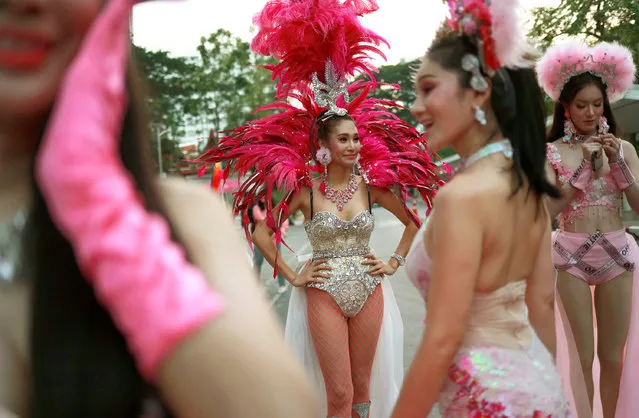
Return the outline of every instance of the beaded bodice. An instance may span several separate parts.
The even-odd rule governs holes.
[[[330,258],[353,255],[362,255],[369,252],[369,243],[375,222],[374,216],[367,210],[363,210],[351,220],[344,220],[332,212],[322,211],[315,213],[312,219],[305,224],[305,229],[312,247],[314,258]]]
[[[584,219],[585,215],[585,208],[592,206],[597,206],[602,207],[621,216],[623,204],[622,193],[614,180],[611,171],[605,175],[598,178],[593,178],[584,191],[577,190],[572,201],[568,205],[558,216],[558,225],[561,230],[576,219]],[[547,143],[547,159],[556,173],[557,177],[561,184],[567,183],[575,170],[566,168],[562,162],[560,152],[554,143]]]
[[[341,308],[345,316],[352,317],[356,315],[364,305],[368,297],[382,280],[383,276],[372,276],[366,273],[370,267],[362,263],[366,261],[365,255],[371,252],[369,245],[370,237],[374,228],[374,217],[368,210],[363,210],[351,220],[343,220],[335,214],[327,211],[317,212],[305,226],[306,231],[313,250],[313,260],[324,259],[330,268],[329,274],[330,278],[307,284],[307,286],[325,291],[332,295],[336,302]]]

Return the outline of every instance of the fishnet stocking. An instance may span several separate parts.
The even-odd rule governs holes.
[[[380,333],[383,311],[383,296],[380,285],[369,297],[361,311],[353,318],[346,318],[332,296],[325,291],[307,287],[307,313],[310,331],[324,379],[327,395],[328,417],[351,417],[353,403],[368,402],[370,395],[370,380],[377,341]]]
[[[355,404],[368,402],[370,399],[370,385],[372,369],[378,340],[381,328],[384,306],[383,295],[381,286],[377,286],[376,290],[370,295],[365,304],[357,315],[348,321],[349,329],[349,342],[351,365],[351,372],[354,391],[353,402]]]

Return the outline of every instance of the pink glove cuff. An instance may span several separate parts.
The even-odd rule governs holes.
[[[567,182],[575,188],[581,190],[585,190],[589,184],[591,180],[592,174],[592,167],[591,162],[584,159],[580,165],[576,168],[573,174]]]
[[[620,158],[615,162],[610,163],[611,172],[614,179],[620,190],[624,190],[631,186],[636,180],[634,176],[623,159],[624,158]]]

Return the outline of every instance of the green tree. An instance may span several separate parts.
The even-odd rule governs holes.
[[[251,113],[255,108],[271,103],[275,95],[274,84],[270,79],[270,72],[260,67],[272,61],[252,52],[248,43],[235,36],[227,30],[221,29],[207,37],[203,37],[198,48],[199,57],[193,59],[198,65],[194,81],[201,90],[202,95],[192,102],[193,108],[189,112],[196,115],[207,124],[212,124],[218,131],[235,128],[258,116]]]
[[[419,123],[415,119],[410,113],[409,109],[415,100],[414,83],[413,76],[420,64],[420,59],[416,59],[409,61],[402,60],[398,63],[393,65],[385,65],[380,67],[376,78],[380,83],[393,84],[399,86],[399,89],[394,89],[382,86],[375,91],[372,95],[381,99],[393,100],[403,107],[391,109],[391,111],[404,121],[418,127]],[[440,151],[438,154],[440,158],[445,158],[454,155],[455,151],[449,147]]]
[[[632,50],[635,62],[639,62],[639,2],[635,0],[561,0],[557,7],[545,7],[533,9],[533,26],[530,32],[532,38],[538,39],[542,48],[546,48],[554,42],[555,38],[564,35],[584,37],[587,42],[616,41]]]
[[[197,67],[186,58],[182,57],[171,57],[167,51],[151,51],[139,46],[134,46],[134,52],[141,70],[145,76],[149,91],[148,106],[150,117],[152,138],[150,146],[154,150],[158,149],[158,137],[161,141],[161,153],[163,157],[163,169],[168,171],[181,156],[177,140],[183,133],[184,121],[188,114],[189,108],[188,104],[197,94],[197,86],[190,82]],[[155,151],[153,155],[157,158]]]
[[[384,65],[379,68],[379,72],[376,76],[377,81],[381,83],[392,84],[399,86],[399,89],[394,89],[387,86],[381,86],[372,94],[377,98],[396,101],[402,107],[391,109],[399,118],[415,126],[418,124],[410,113],[408,109],[415,99],[412,76],[415,69],[419,64],[419,60],[408,61],[402,60],[398,63],[393,65]]]

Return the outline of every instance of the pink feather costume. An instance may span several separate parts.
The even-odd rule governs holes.
[[[553,261],[558,269],[565,270],[589,284],[594,294],[595,286],[614,279],[627,270],[633,272],[632,308],[615,416],[621,418],[634,416],[639,410],[639,399],[636,395],[636,385],[639,378],[639,363],[635,354],[639,348],[639,270],[636,266],[639,256],[639,249],[634,238],[623,229],[602,234],[594,230],[592,234],[564,232],[564,226],[585,216],[584,209],[590,206],[601,206],[608,212],[621,216],[623,191],[635,181],[631,174],[629,179],[615,177],[615,171],[621,172],[619,164],[611,164],[610,174],[595,179],[586,178],[584,189],[577,191],[573,200],[558,216],[559,228],[553,235]],[[632,86],[635,78],[636,68],[630,51],[622,45],[602,42],[591,47],[577,40],[570,40],[554,45],[548,49],[537,65],[538,80],[551,99],[558,100],[565,85],[573,77],[587,72],[601,78],[605,85],[608,98],[611,103],[621,99]],[[568,319],[557,293],[557,342],[558,348],[557,363],[565,382],[569,384],[572,396],[580,418],[594,417],[598,418],[603,415],[600,397],[600,362],[596,351],[592,368],[594,388],[593,410],[591,411],[579,357]],[[560,182],[566,182],[575,170],[564,167],[560,153],[555,143],[549,143],[547,150],[548,159]],[[616,252],[622,254],[626,262],[618,262],[619,257],[611,257]],[[598,341],[596,320],[593,325],[594,341]],[[592,265],[587,274],[583,269],[584,261]],[[604,250],[602,244],[606,239],[613,247]],[[623,147],[619,158],[624,162]]]
[[[196,160],[205,164],[228,162],[224,177],[237,174],[242,184],[235,194],[233,206],[235,212],[246,214],[248,208],[263,198],[267,207],[267,225],[273,229],[277,242],[281,242],[278,221],[288,218],[288,203],[304,188],[312,188],[312,173],[323,169],[313,161],[318,144],[311,140],[319,116],[324,110],[347,113],[353,119],[360,135],[359,171],[367,185],[396,191],[407,214],[419,226],[419,218],[406,207],[408,188],[416,188],[429,208],[437,189],[442,183],[437,174],[440,170],[432,160],[423,137],[412,126],[396,117],[390,110],[396,103],[369,97],[369,93],[376,88],[369,54],[381,55],[378,46],[386,41],[359,23],[358,16],[376,10],[377,6],[373,0],[271,0],[254,20],[259,29],[252,44],[254,50],[281,60],[268,68],[277,81],[278,103],[262,108],[278,112],[236,129],[220,141],[219,147],[211,150]],[[403,326],[389,280],[369,276],[361,264],[374,226],[372,211],[363,211],[351,220],[342,220],[332,213],[321,210],[304,225],[316,257],[325,258],[332,269],[326,288],[294,288],[290,299],[285,337],[298,354],[320,393],[326,393],[325,416],[387,418],[391,413],[403,376]],[[271,194],[277,189],[284,192],[284,199],[274,211]],[[348,86],[343,79],[359,75],[367,76],[371,81],[359,80]],[[316,87],[322,83],[334,89],[322,96]],[[248,217],[244,216],[242,222],[247,229]]]

